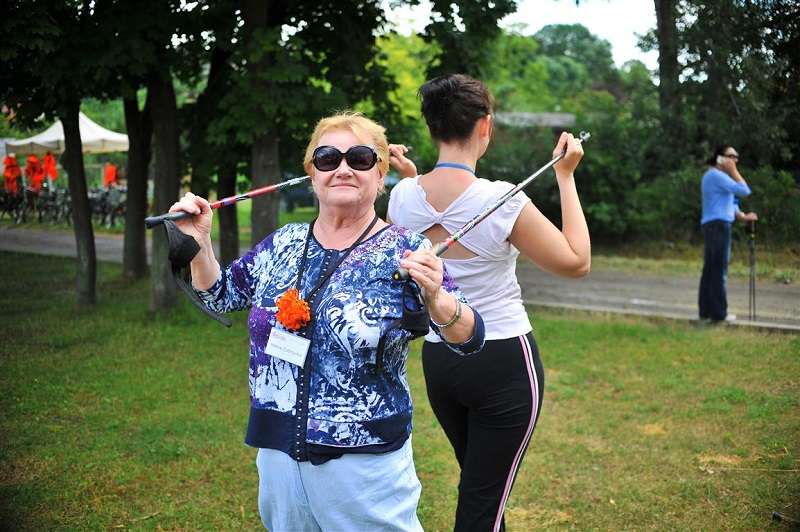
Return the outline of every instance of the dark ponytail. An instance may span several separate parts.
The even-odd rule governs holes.
[[[487,88],[482,82],[463,74],[453,74],[435,78],[422,85],[417,92],[421,102],[421,111],[429,128],[432,139],[436,142],[463,142],[469,138],[479,120],[492,113],[494,98]]]

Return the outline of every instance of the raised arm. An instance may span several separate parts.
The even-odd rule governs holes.
[[[520,214],[510,235],[510,241],[521,253],[541,268],[556,275],[572,278],[579,278],[589,273],[591,264],[591,247],[589,231],[578,195],[574,174],[575,170],[583,155],[583,145],[571,134],[565,132],[561,135],[553,153],[554,158],[566,149],[566,155],[554,167],[560,194],[562,221],[560,230],[532,204],[526,205]]]
[[[415,177],[417,174],[417,169],[415,163],[406,157],[405,155],[409,150],[406,146],[399,144],[389,144],[389,163],[399,172],[402,177]]]

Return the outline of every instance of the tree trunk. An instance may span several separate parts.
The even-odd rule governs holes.
[[[123,99],[127,131],[129,139],[128,166],[126,174],[127,180],[127,191],[124,246],[123,251],[123,276],[130,281],[143,278],[147,275],[148,267],[146,237],[146,230],[144,226],[144,219],[148,214],[147,204],[148,170],[151,158],[151,148],[152,126],[150,119],[150,97],[146,102],[143,110],[139,111],[136,95]]]
[[[244,32],[245,46],[253,53],[248,68],[248,80],[255,92],[269,94],[271,82],[265,73],[272,62],[271,54],[259,47],[259,40],[270,26],[268,14],[271,3],[265,3],[261,0],[245,0],[243,4]],[[275,125],[269,125],[258,131],[254,131],[251,152],[251,183],[253,189],[277,183],[281,180],[279,160],[279,138]],[[280,199],[279,194],[265,194],[253,199],[251,215],[251,244],[253,247],[278,228]],[[273,117],[265,115],[259,105],[255,110],[259,124],[275,124]]]
[[[86,180],[82,151],[82,143],[79,126],[79,101],[74,104],[70,104],[59,117],[63,125],[65,142],[65,150],[62,160],[66,167],[68,175],[68,184],[71,200],[73,225],[76,242],[77,257],[76,278],[76,300],[78,307],[91,307],[97,304],[96,289],[97,265],[96,252]]]
[[[168,75],[152,74],[148,83],[148,93],[152,95],[152,118],[155,152],[155,164],[153,213],[166,213],[179,196],[180,182],[179,134],[177,109],[174,88]],[[155,230],[152,235],[151,282],[151,309],[155,311],[172,307],[177,303],[178,290],[172,278],[171,265],[168,258],[169,248],[165,230]]]
[[[676,8],[676,0],[655,0],[659,57],[659,92],[660,120],[662,139],[663,153],[670,154],[669,158],[673,162],[680,159],[670,155],[682,152],[679,144],[684,137],[684,127],[681,109],[681,90],[679,76],[677,31],[676,24],[677,13]]]
[[[240,256],[240,250],[237,209],[235,205],[217,210],[219,222],[220,246],[220,262],[224,267]],[[234,165],[220,167],[218,171],[217,198],[224,198],[232,196],[236,194],[236,169]]]
[[[280,175],[278,138],[273,129],[265,135],[254,135],[252,150],[252,188],[257,189],[280,181]],[[278,228],[279,218],[280,194],[263,194],[252,199],[251,224],[252,228],[251,243],[253,247]]]

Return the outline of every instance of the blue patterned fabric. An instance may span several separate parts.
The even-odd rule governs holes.
[[[269,355],[264,352],[272,329],[276,325],[276,299],[286,290],[295,286],[308,231],[308,223],[285,225],[224,270],[216,284],[198,295],[210,308],[218,312],[229,312],[249,308],[251,416],[245,441],[249,446],[281,450],[299,461],[309,460],[320,463],[346,452],[387,452],[401,447],[411,433],[412,404],[404,366],[412,333],[397,328],[388,333],[381,371],[376,371],[376,347],[382,334],[402,313],[404,281],[394,281],[391,276],[406,249],[414,250],[431,244],[424,236],[391,225],[357,246],[309,301],[312,321],[295,333],[310,339],[311,344],[304,368]],[[299,294],[304,298],[324,275],[335,266],[341,251],[324,249],[312,238],[309,247]],[[483,346],[483,329],[481,321],[474,338],[465,344],[449,346],[463,355],[478,351]],[[446,272],[444,288],[462,301],[467,302]]]

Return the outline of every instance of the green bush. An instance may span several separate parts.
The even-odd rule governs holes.
[[[631,222],[631,236],[635,239],[644,239],[671,242],[697,242],[700,237],[701,199],[700,192],[700,180],[703,172],[693,166],[679,171],[663,175],[648,183],[640,185],[633,193],[632,200],[633,207],[629,215]]]
[[[701,198],[700,183],[704,170],[696,167],[687,167],[681,170],[661,176],[649,183],[638,186],[633,195],[632,238],[697,243],[701,237],[699,227],[701,212]],[[791,175],[786,172],[775,172],[769,166],[754,170],[742,169],[742,173],[753,191],[751,196],[740,199],[740,209],[746,212],[753,211],[759,214],[758,230],[759,238],[764,242],[775,245],[800,244],[800,190]]]
[[[800,187],[789,173],[784,171],[775,171],[769,166],[743,173],[753,192],[751,196],[740,200],[740,207],[744,212],[754,211],[760,216],[757,225],[759,238],[778,245],[800,243]]]

